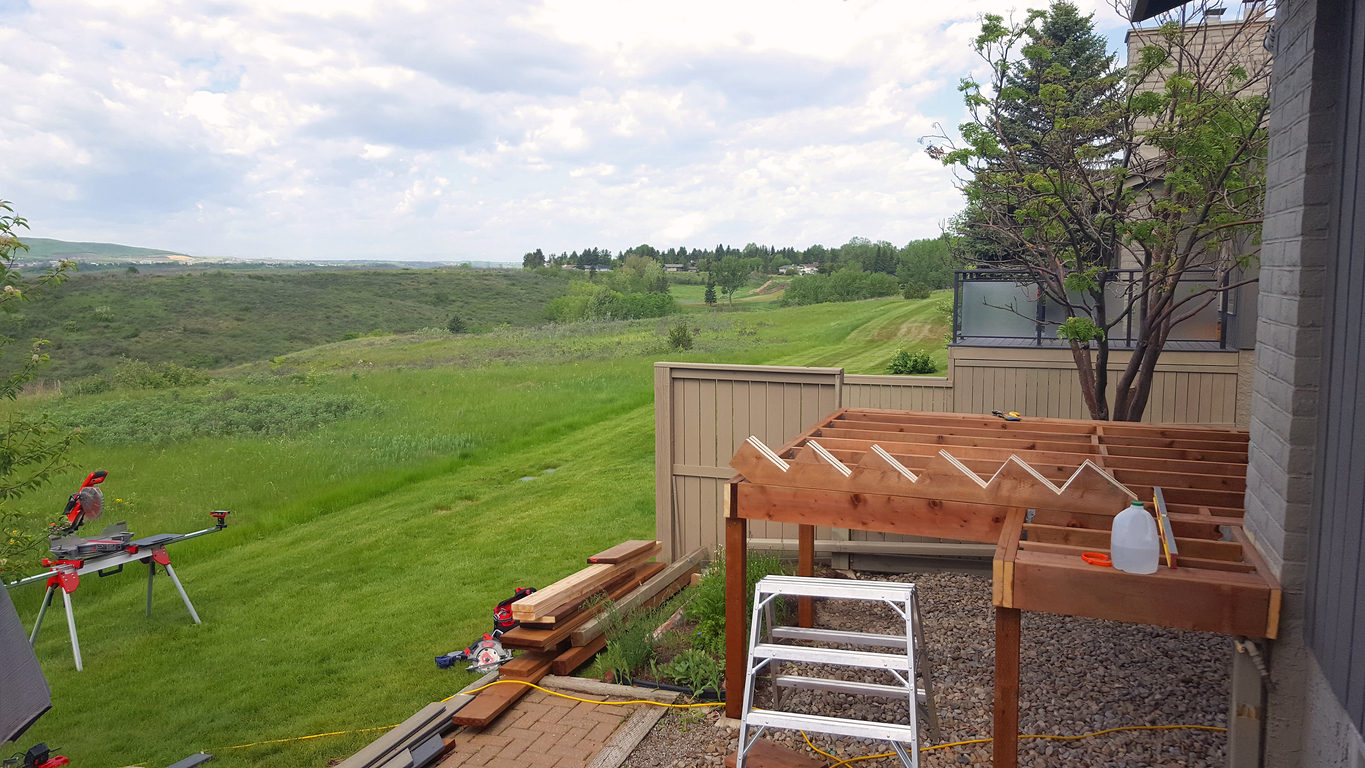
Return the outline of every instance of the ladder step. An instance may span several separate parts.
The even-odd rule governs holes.
[[[856,632],[779,626],[772,628],[771,633],[774,638],[789,640],[801,640],[832,643],[836,643],[905,649],[907,645],[907,638],[903,636]]]
[[[903,655],[883,654],[861,651],[821,648],[812,648],[766,643],[760,643],[752,649],[751,658],[753,662],[769,659],[874,669],[894,670],[908,673],[911,669],[910,657]]]
[[[758,589],[762,595],[783,595],[800,596],[904,602],[915,592],[914,585],[892,582],[847,580],[843,579],[822,579],[810,577],[766,576],[758,582]]]
[[[906,700],[909,693],[905,687],[840,680],[789,675],[779,675],[774,678],[774,683],[780,687],[810,690],[817,690],[854,695],[863,695]],[[923,706],[928,702],[924,688],[917,688],[917,703]]]
[[[914,728],[908,725],[870,722],[796,713],[780,712],[754,709],[747,715],[747,724],[751,727],[771,727],[881,740],[916,744],[917,735]]]

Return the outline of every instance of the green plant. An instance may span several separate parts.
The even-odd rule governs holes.
[[[135,266],[131,265],[126,268],[126,274],[132,275],[139,274],[140,270]]]
[[[930,298],[931,294],[931,290],[929,286],[921,282],[913,281],[906,284],[903,294],[904,298],[913,300]]]
[[[718,655],[724,654],[725,622],[725,561],[723,551],[707,568],[684,610],[685,617],[697,624],[691,644],[694,649]],[[750,615],[754,587],[762,577],[775,574],[783,574],[788,572],[781,558],[772,553],[751,553],[747,561],[746,586],[746,616]],[[779,601],[777,605],[779,622],[786,619],[786,604]]]
[[[670,329],[668,336],[668,344],[671,349],[680,350],[687,350],[692,348],[694,343],[693,333],[685,320],[679,322]]]
[[[904,375],[921,375],[934,373],[937,369],[929,354],[923,351],[911,353],[904,349],[899,349],[888,367],[888,371],[893,374]]]
[[[697,649],[687,649],[676,656],[659,671],[679,684],[691,688],[698,696],[708,689],[719,692],[722,676],[722,666],[714,655]]]
[[[452,315],[447,322],[446,329],[452,334],[459,334],[466,333],[468,329],[466,322],[460,315]]]
[[[208,383],[210,377],[200,371],[166,362],[153,365],[143,361],[126,359],[115,367],[112,378],[118,385],[131,388],[154,389],[175,388],[201,385]]]
[[[79,331],[79,324],[74,320],[68,320],[63,322],[61,327],[64,332],[73,333]]]

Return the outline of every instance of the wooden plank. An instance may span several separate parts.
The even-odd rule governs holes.
[[[624,572],[603,586],[601,590],[590,595],[570,601],[555,608],[545,615],[533,621],[521,621],[521,627],[540,629],[551,629],[558,623],[572,618],[580,609],[584,603],[603,593],[609,593],[623,585],[638,579],[638,572]]]
[[[810,577],[814,576],[814,544],[815,536],[814,525],[799,525],[797,576]],[[798,597],[798,626],[808,628],[814,627],[814,607],[813,598],[807,597]]]
[[[1014,601],[1017,608],[1169,627],[1259,638],[1266,636],[1271,589],[1259,574],[1210,571],[1182,567],[1158,569],[1154,574],[1138,575],[1088,565],[1078,558],[1021,549],[1015,557]]]
[[[827,763],[796,751],[776,744],[765,739],[759,739],[745,755],[745,765],[749,768],[825,768]],[[734,768],[737,762],[735,753],[730,753],[725,758],[724,765],[728,768]]]
[[[674,419],[672,389],[672,370],[667,363],[656,362],[654,369],[656,471],[655,469],[656,537],[663,542],[663,554],[665,558],[672,558],[679,548],[673,538],[677,513],[673,500],[673,481],[671,469],[674,464],[672,431]]]
[[[507,632],[500,638],[503,645],[510,649],[547,651],[556,648],[563,642],[567,642],[574,631],[591,620],[601,609],[581,611],[572,617],[567,618],[551,629],[536,629],[525,627],[517,627]],[[607,593],[607,600],[614,601],[625,596],[642,583],[662,571],[666,566],[661,563],[651,563],[628,575],[628,579]]]
[[[1028,541],[1024,541],[1019,543],[1019,549],[1034,552],[1045,552],[1075,558],[1079,558],[1084,551],[1092,551],[1109,554],[1108,544],[1102,547],[1095,547]],[[1255,571],[1254,566],[1238,561],[1189,557],[1182,555],[1179,559],[1180,566],[1195,569],[1250,573]]]
[[[594,656],[605,648],[606,642],[606,635],[600,635],[581,647],[572,647],[562,652],[553,660],[552,669],[554,675],[569,675],[591,660]]]
[[[1022,508],[1013,508],[1009,513],[1001,533],[992,565],[993,574],[992,587],[992,604],[999,607],[1012,607],[1013,558],[1019,544],[1020,537],[1028,511]]]
[[[850,424],[885,424],[933,426],[949,428],[955,432],[957,428],[995,430],[1010,433],[1029,433],[1029,437],[1037,438],[1037,433],[1059,433],[1067,435],[1067,439],[1075,439],[1070,436],[1085,435],[1087,439],[1076,442],[1086,442],[1095,424],[1070,420],[1053,420],[1028,416],[1017,422],[1011,422],[992,416],[915,412],[857,410],[851,408],[845,415],[844,420]]]
[[[469,727],[484,728],[532,688],[527,686],[511,684],[498,684],[486,689],[478,694],[474,700],[459,710],[452,719],[453,724]],[[500,679],[536,683],[549,673],[554,656],[550,654],[528,652],[503,665]]]
[[[655,552],[659,542],[648,540],[628,540],[587,558],[587,562],[591,564],[617,564],[621,562],[641,555],[646,552]]]
[[[393,728],[359,751],[339,764],[336,768],[368,768],[385,760],[401,747],[416,734],[422,733],[438,720],[445,721],[448,708],[445,702],[435,702],[428,705],[397,726]]]
[[[699,548],[669,565],[616,602],[617,610],[626,613],[636,610],[661,591],[665,589],[675,580],[704,564],[706,560],[706,549]],[[572,645],[583,646],[602,633],[603,625],[600,619],[594,619],[574,630],[571,636]]]
[[[742,498],[733,498],[732,516],[727,516],[725,524],[726,540],[725,566],[726,606],[726,626],[731,629],[726,632],[725,645],[726,654],[725,683],[728,692],[742,691],[745,687],[745,669],[748,657],[748,646],[745,632],[738,630],[746,625],[747,557],[747,522],[744,516],[747,506]],[[726,716],[736,720],[741,717],[743,697],[739,695],[727,695]],[[733,489],[748,484],[732,484]]]
[[[869,530],[993,544],[998,541],[1008,507],[990,507],[987,513],[980,504],[892,496],[758,485],[742,482],[735,484],[738,500],[737,511],[743,518]]]
[[[1000,427],[985,425],[980,427],[928,424],[912,421],[898,423],[892,422],[861,421],[845,420],[830,427],[848,431],[862,431],[878,433],[948,435],[960,437],[981,437],[992,439],[1004,437],[1015,441],[1039,441],[1069,444],[1089,444],[1089,433],[1079,434],[1072,430],[1036,431],[1025,428],[1008,429],[1001,428],[1027,424],[1023,421],[1014,422],[998,419]]]
[[[616,564],[604,564],[592,565],[552,584],[512,604],[514,618],[533,620],[566,602],[592,594],[625,571],[634,569],[661,551],[661,543],[655,541],[648,550],[634,555]]]
[[[1039,450],[1066,451],[1091,450],[1090,442],[1069,442],[1045,440],[1016,439],[994,435],[981,437],[957,435],[945,432],[923,431],[916,432],[904,431],[877,432],[846,429],[838,427],[826,427],[818,430],[816,438],[831,437],[872,441],[911,442],[938,445],[949,449],[953,446],[984,447],[994,447],[1016,450]]]
[[[1033,524],[1027,524],[1022,527],[1028,532],[1028,541],[1033,542],[1074,546],[1093,550],[1098,549],[1108,550],[1110,542],[1110,531],[1106,530]],[[1177,536],[1176,543],[1182,557],[1186,556],[1235,562],[1242,562],[1243,548],[1239,543],[1185,538]]]
[[[1017,768],[1019,687],[1020,633],[1020,610],[1015,608],[996,607],[995,612],[995,666],[992,741],[994,768]]]

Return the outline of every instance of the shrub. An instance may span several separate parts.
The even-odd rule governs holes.
[[[310,394],[278,394],[246,395],[227,398],[222,395],[198,398],[178,397],[178,391],[168,395],[101,403],[83,408],[62,408],[53,415],[59,423],[81,428],[90,442],[102,444],[159,444],[201,437],[256,436],[281,437],[312,429],[337,420],[368,415],[372,410],[360,399],[347,396],[326,396]]]
[[[75,396],[100,393],[109,391],[113,388],[113,384],[106,377],[95,375],[70,382],[62,386],[62,394],[66,396]]]
[[[125,359],[114,368],[113,379],[120,386],[135,388],[154,389],[175,388],[201,385],[209,382],[210,377],[199,371],[169,362],[164,362],[154,365],[138,360]]]
[[[659,671],[679,684],[691,688],[698,696],[708,689],[719,692],[722,676],[722,670],[715,657],[708,653],[695,649],[687,649],[677,655]]]
[[[688,603],[684,611],[686,618],[698,623],[692,644],[696,649],[719,655],[724,654],[725,636],[725,565],[723,552],[709,566],[702,577],[695,593]],[[748,558],[745,590],[746,600],[746,617],[751,615],[754,587],[762,577],[774,574],[783,574],[787,572],[781,559],[776,554],[753,554]],[[786,619],[786,605],[780,600],[777,604],[779,621]]]
[[[797,306],[819,303],[853,301],[894,295],[900,292],[900,286],[892,275],[878,272],[863,272],[856,269],[844,269],[829,275],[814,274],[795,277],[788,286],[780,302],[784,306]]]
[[[686,350],[692,348],[694,341],[692,332],[685,321],[682,321],[673,326],[670,330],[668,336],[668,344],[670,348],[677,350]]]
[[[61,326],[62,330],[69,333],[79,331],[79,324],[74,320],[67,320]]]
[[[459,334],[466,333],[468,329],[465,320],[458,315],[452,315],[447,324],[447,330],[452,334]]]
[[[929,286],[921,282],[913,281],[906,284],[903,295],[905,299],[925,299],[930,298],[931,290]]]
[[[918,375],[931,374],[936,371],[936,366],[932,361],[929,354],[923,351],[914,353],[899,349],[888,367],[889,373],[904,375]]]
[[[127,267],[126,272],[127,274],[131,275],[140,273],[140,270],[135,266],[131,265]]]

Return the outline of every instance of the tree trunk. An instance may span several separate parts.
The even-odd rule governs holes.
[[[1082,395],[1093,420],[1108,420],[1107,404],[1101,397],[1097,398],[1095,372],[1093,367],[1088,343],[1084,345],[1072,339],[1069,343],[1078,373]]]

